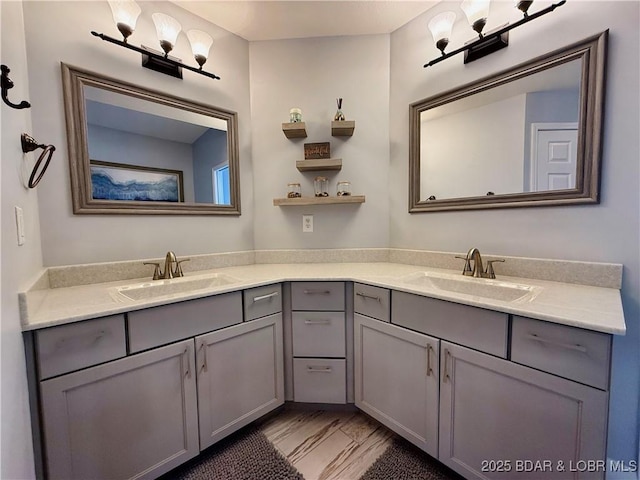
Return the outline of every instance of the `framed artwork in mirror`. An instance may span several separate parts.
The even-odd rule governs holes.
[[[149,201],[184,202],[183,172],[179,170],[173,170],[94,160],[90,160],[90,164],[92,187],[92,198],[98,200],[120,200]]]

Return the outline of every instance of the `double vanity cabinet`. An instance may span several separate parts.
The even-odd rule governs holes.
[[[25,332],[37,445],[42,446],[42,476],[53,479],[95,479],[156,478],[195,456],[224,437],[282,405],[286,401],[325,404],[350,404],[355,399],[355,406],[468,479],[532,479],[603,478],[604,472],[582,468],[587,462],[605,459],[611,335],[456,303],[372,284],[347,281],[287,281]]]

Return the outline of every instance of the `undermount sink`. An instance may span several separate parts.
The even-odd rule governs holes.
[[[440,290],[508,302],[512,302],[523,298],[526,296],[532,297],[539,293],[541,287],[528,285],[505,281],[470,277],[459,275],[431,272],[419,272],[403,278],[403,282],[411,285],[429,287]]]
[[[219,286],[229,285],[240,281],[235,278],[220,274],[214,274],[203,277],[193,278],[180,278],[164,280],[156,280],[117,287],[115,288],[117,293],[131,300],[139,300],[148,299],[181,293],[185,293]]]

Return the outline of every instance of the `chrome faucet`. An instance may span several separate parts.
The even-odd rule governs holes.
[[[464,259],[465,263],[462,274],[466,276],[472,276],[478,278],[487,278],[494,279],[496,278],[492,263],[499,262],[504,262],[504,259],[487,260],[487,267],[484,269],[481,255],[479,250],[474,247],[469,250],[466,257],[456,256],[456,258]],[[471,262],[473,262],[473,269],[471,266]]]
[[[164,273],[160,267],[160,263],[156,262],[143,262],[144,265],[155,265],[153,276],[153,280],[164,279],[170,279],[184,276],[181,265],[182,262],[188,261],[191,259],[183,259],[178,261],[174,251],[169,251],[166,255],[165,260]],[[175,263],[175,268],[171,267]]]

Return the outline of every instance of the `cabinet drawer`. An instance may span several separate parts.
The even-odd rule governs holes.
[[[345,312],[298,312],[292,313],[293,351],[293,356],[320,357],[345,357]]]
[[[511,360],[516,362],[604,390],[608,390],[611,341],[611,335],[527,318],[513,316]]]
[[[346,403],[346,363],[344,359],[306,359],[294,358],[294,402],[327,403],[342,404]]]
[[[126,355],[126,344],[124,318],[122,314],[44,329],[36,332],[36,343],[38,367],[41,379],[48,378],[123,357]]]
[[[390,291],[384,288],[355,283],[354,286],[354,311],[361,314],[387,322],[390,322]]]
[[[507,314],[459,304],[403,292],[393,291],[392,312],[391,319],[392,323],[414,330],[504,358],[507,356],[508,333],[508,318]]]
[[[225,294],[131,312],[128,316],[129,342],[131,353],[137,352],[186,338],[202,334],[242,322],[242,303],[241,292],[234,292]]]
[[[292,310],[322,310],[341,311],[345,309],[345,287],[344,282],[294,282],[291,284],[292,296]]]
[[[282,293],[281,284],[276,284],[248,289],[244,291],[244,320],[247,321],[277,313],[282,311]]]

